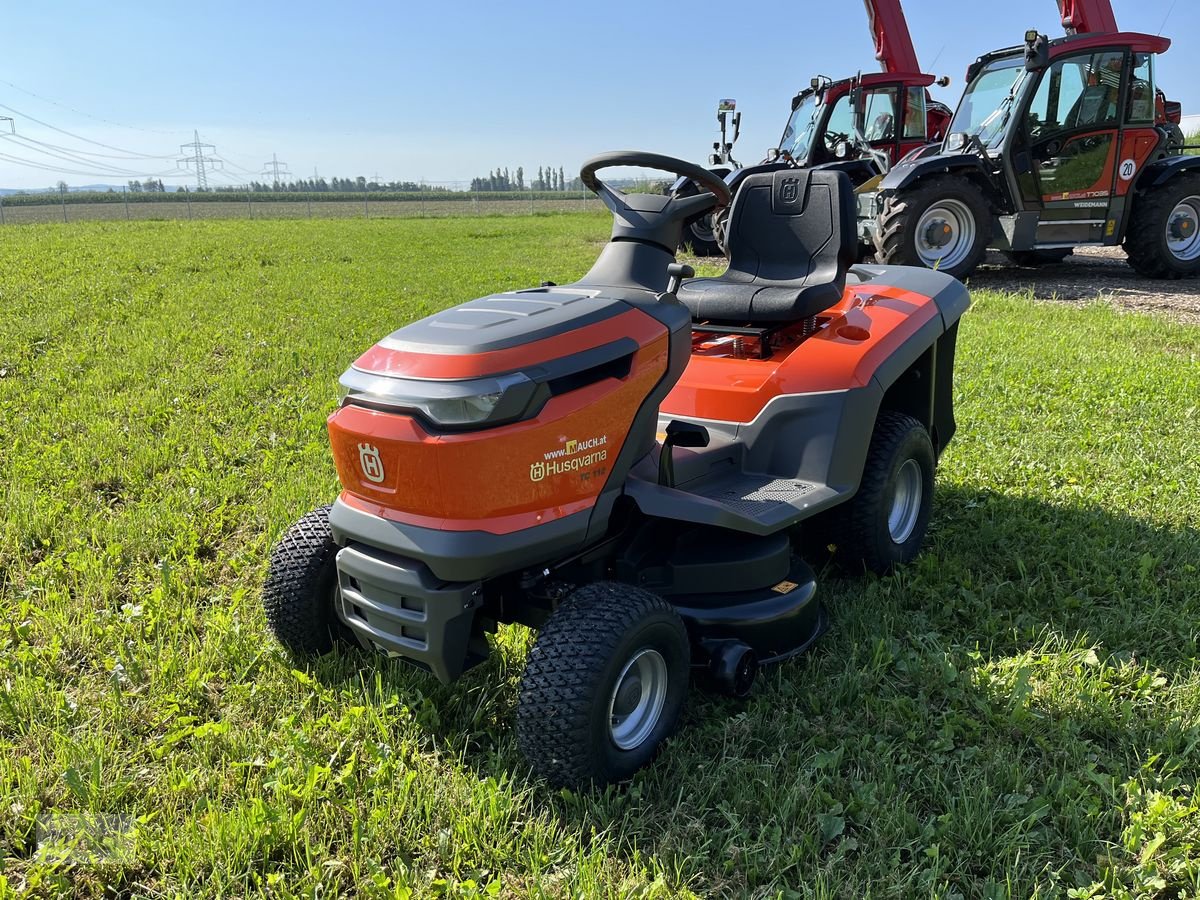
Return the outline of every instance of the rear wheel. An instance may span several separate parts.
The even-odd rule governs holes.
[[[329,523],[330,507],[324,506],[306,514],[287,530],[272,550],[267,578],[263,586],[262,601],[268,625],[280,643],[297,657],[319,655],[329,652],[336,641],[347,638],[347,631],[335,612],[341,596],[335,561],[338,550]]]
[[[873,434],[859,490],[851,500],[834,510],[833,523],[837,560],[851,568],[864,569],[883,575],[896,566],[910,562],[921,550],[931,513],[936,459],[929,433],[917,419],[899,412],[885,412],[880,416]]]
[[[938,176],[919,181],[913,188],[895,193],[886,200],[878,221],[875,238],[876,260],[882,264],[919,266],[933,269],[961,278],[976,268],[983,259],[991,235],[991,215],[982,191],[971,181],[957,176]]]
[[[558,787],[574,787],[625,780],[653,759],[663,741],[675,730],[689,682],[690,651],[686,629],[677,613],[666,601],[645,591],[618,583],[595,583],[578,589],[554,612],[541,631],[531,651],[521,685],[517,719],[518,745],[536,772]]]
[[[1073,254],[1073,249],[1067,248],[1066,249],[1009,251],[1005,251],[1004,255],[1015,265],[1026,268],[1036,268],[1046,265],[1052,265],[1061,263],[1069,256]]]
[[[1149,278],[1176,279],[1200,275],[1200,173],[1191,173],[1174,177],[1165,184],[1137,194],[1124,244],[1130,264],[1139,274]]]

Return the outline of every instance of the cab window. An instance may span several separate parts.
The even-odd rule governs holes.
[[[1070,56],[1056,62],[1045,72],[1026,115],[1026,131],[1035,142],[1059,132],[1085,128],[1115,125],[1118,119],[1124,56],[1123,52],[1102,52]]]
[[[926,95],[925,89],[920,87],[909,87],[907,91],[903,136],[907,140],[922,140],[926,138],[927,124]]]
[[[865,136],[869,142],[892,142],[896,140],[897,109],[897,88],[887,88],[865,92],[864,127]]]
[[[1126,116],[1126,122],[1133,124],[1152,124],[1155,120],[1155,100],[1154,55],[1147,53],[1139,53],[1133,55],[1133,65]]]

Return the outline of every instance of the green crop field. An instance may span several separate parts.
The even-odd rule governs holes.
[[[411,318],[490,291],[579,276],[608,232],[604,216],[579,214],[511,219],[85,223],[4,230],[0,252],[0,896],[608,897],[1165,898],[1200,894],[1200,439],[1200,329],[1096,305],[1068,309],[1019,296],[979,293],[961,328],[957,378],[959,433],[942,462],[931,540],[918,562],[886,579],[821,576],[833,628],[810,655],[767,673],[745,704],[692,693],[681,732],[631,785],[585,795],[553,791],[530,777],[515,746],[511,717],[529,632],[505,629],[489,662],[452,687],[364,653],[346,650],[309,666],[292,662],[268,636],[257,598],[270,545],[292,520],[337,491],[323,426],[343,367],[378,338]]]

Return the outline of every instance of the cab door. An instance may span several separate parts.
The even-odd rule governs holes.
[[[1126,78],[1127,54],[1123,51],[1089,51],[1063,57],[1047,68],[1023,118],[1022,141],[1026,150],[1015,159],[1024,210],[1040,212],[1035,246],[1047,247],[1104,242],[1115,192],[1124,102],[1122,88]]]

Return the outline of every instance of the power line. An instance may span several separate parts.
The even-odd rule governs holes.
[[[179,159],[176,161],[189,168],[193,167],[197,180],[198,189],[203,190],[207,189],[207,174],[209,170],[217,170],[222,168],[222,161],[215,158],[215,145],[202,143],[198,136],[198,131],[194,131],[194,141],[189,144],[181,144],[180,153],[190,150],[194,151],[192,156]],[[208,157],[204,155],[206,149],[211,151]]]
[[[141,154],[128,149],[91,140],[82,136],[50,124],[12,107],[1,103],[0,107],[38,124],[86,143],[127,154],[140,159],[171,159],[171,155],[155,155]]]
[[[34,98],[82,116],[114,126],[153,134],[168,135],[169,132],[161,131],[128,125],[108,119],[90,114],[26,89],[4,80],[0,79],[1,84]]]
[[[97,161],[68,151],[62,153],[36,146],[26,146],[28,150],[67,162],[77,166],[81,164],[106,169],[113,175],[134,176],[141,174],[132,170]],[[21,141],[34,145],[41,144],[37,141],[17,134],[6,135],[0,134],[2,138],[12,141]]]

